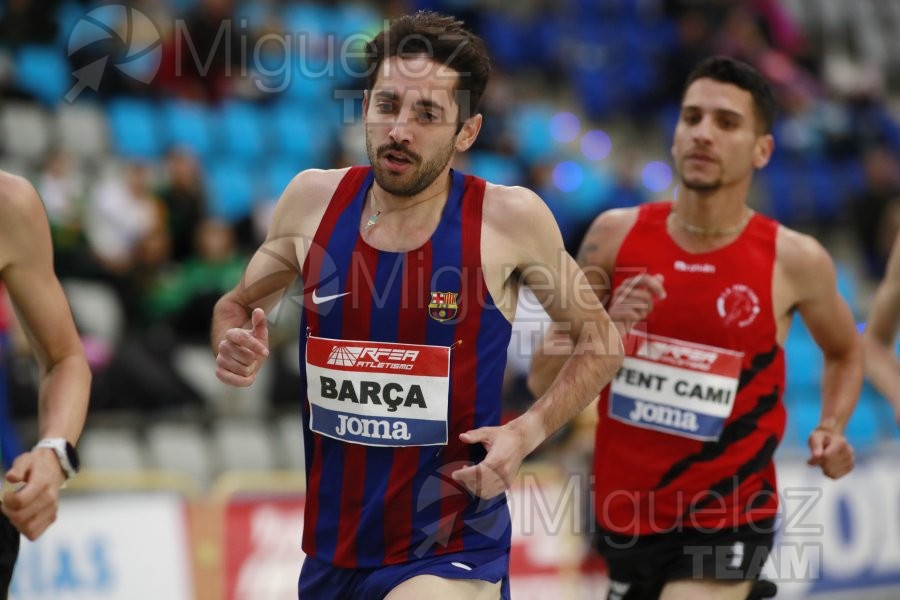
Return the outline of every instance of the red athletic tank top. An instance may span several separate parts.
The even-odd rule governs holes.
[[[772,283],[778,223],[756,213],[735,242],[712,252],[693,254],[682,250],[668,234],[666,224],[671,202],[641,205],[636,222],[620,248],[612,281],[613,292],[626,279],[640,272],[663,275],[667,294],[626,341],[626,362],[612,383],[601,393],[594,465],[596,487],[595,510],[599,526],[605,530],[632,535],[663,533],[678,528],[705,529],[728,527],[773,517],[777,506],[775,470],[772,456],[784,432],[784,356],[776,337],[776,324],[772,303]]]

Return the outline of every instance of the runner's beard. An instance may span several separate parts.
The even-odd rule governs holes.
[[[395,196],[408,197],[415,196],[430,186],[447,166],[454,156],[455,151],[453,138],[430,160],[424,162],[421,156],[410,152],[401,145],[396,143],[388,143],[375,150],[367,131],[366,138],[367,153],[375,175],[375,179],[379,186],[387,192]],[[396,175],[381,167],[378,159],[389,151],[400,152],[413,162],[413,167],[406,173]]]

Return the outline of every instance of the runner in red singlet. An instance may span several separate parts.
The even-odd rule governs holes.
[[[754,170],[764,168],[775,148],[771,132],[775,102],[768,84],[751,66],[718,56],[698,65],[687,81],[671,151],[682,182],[677,199],[599,215],[583,242],[578,258],[626,340],[626,362],[614,381],[601,393],[594,465],[598,549],[610,565],[610,599],[746,598],[755,596],[754,583],[772,545],[777,496],[773,457],[785,427],[783,344],[794,312],[799,313],[825,356],[821,422],[809,436],[810,462],[834,479],[852,470],[854,453],[842,433],[858,399],[862,374],[861,347],[850,310],[838,294],[833,264],[821,244],[751,210],[745,202]],[[555,359],[546,352],[536,358],[531,383],[536,391],[552,380]]]

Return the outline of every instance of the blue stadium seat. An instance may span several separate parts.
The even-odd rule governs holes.
[[[866,176],[861,159],[849,159],[844,161],[840,165],[840,170],[843,181],[843,186],[848,197],[851,198],[855,195],[863,192],[866,187]]]
[[[487,151],[474,151],[469,154],[469,169],[472,174],[497,184],[504,185],[519,185],[523,180],[522,168],[514,158]]]
[[[661,19],[655,22],[652,21],[644,23],[634,29],[641,38],[640,43],[646,50],[658,56],[678,46],[679,42],[679,36],[676,23],[665,19]]]
[[[298,170],[327,163],[335,147],[335,133],[330,120],[313,107],[302,103],[281,102],[272,109],[271,119],[276,146],[281,153],[291,157],[296,163]]]
[[[167,0],[167,4],[169,4],[171,8],[175,10],[177,14],[182,15],[188,11],[194,8],[200,4],[201,0]]]
[[[290,72],[283,75],[288,81],[279,80],[278,85],[283,88],[283,94],[286,98],[315,102],[324,102],[332,98],[332,93],[340,79],[338,74],[339,66],[322,58],[311,57],[299,59],[305,61],[302,67],[295,66]]]
[[[368,6],[360,4],[339,3],[337,10],[332,18],[333,25],[336,33],[342,38],[355,34],[369,34],[379,31],[382,25],[380,14]]]
[[[364,52],[364,44],[380,31],[383,23],[380,14],[368,6],[352,3],[337,3],[336,9],[330,18],[334,32],[341,44],[339,48],[346,48],[346,52],[341,61],[333,61],[335,68],[334,80],[332,86],[340,88],[352,88],[354,79],[358,79],[363,76],[366,70],[364,59],[354,54]]]
[[[818,394],[808,393],[802,394],[794,394],[786,398],[787,424],[785,438],[785,442],[794,444],[800,447],[806,447],[808,436],[819,423],[821,412],[821,403]]]
[[[823,367],[823,358],[821,352],[802,322],[799,318],[795,316],[784,345],[786,366],[786,377],[787,391],[791,393],[810,388],[820,390]]]
[[[264,180],[261,185],[263,191],[263,195],[267,198],[278,198],[293,178],[300,170],[297,166],[296,162],[287,157],[281,157],[266,162]]]
[[[581,186],[568,196],[569,213],[579,222],[590,223],[596,215],[602,211],[610,199],[613,191],[614,179],[607,170],[595,165],[583,163],[585,176]]]
[[[527,61],[526,50],[528,46],[525,35],[528,29],[528,24],[514,18],[508,13],[497,11],[486,11],[481,18],[481,33],[491,53],[492,61],[506,69],[513,71],[525,66]]]
[[[161,119],[164,130],[166,142],[171,146],[185,147],[201,158],[206,157],[214,147],[209,111],[207,107],[198,103],[182,101],[166,103],[161,110]]]
[[[47,105],[54,105],[60,102],[68,91],[70,85],[76,84],[75,79],[71,77],[70,68],[63,53],[57,48],[53,46],[41,46],[33,45],[20,48],[16,54],[15,64],[16,84],[19,89],[33,96]]]
[[[518,107],[517,114],[513,115],[509,120],[514,143],[518,154],[528,163],[535,163],[551,157],[555,151],[555,146],[550,129],[550,121],[554,113],[549,106],[534,104],[524,103]]]
[[[152,103],[142,100],[125,98],[111,100],[107,109],[113,147],[116,153],[126,158],[140,158],[149,159],[158,157],[162,153],[163,145],[159,133],[159,122],[156,108]]]
[[[858,404],[845,430],[845,436],[856,450],[865,450],[872,449],[877,443],[883,439],[881,418],[879,409],[871,397],[863,397]]]
[[[74,0],[65,0],[56,11],[57,17],[58,27],[56,43],[61,48],[66,48],[69,43],[69,39],[75,26],[86,12],[84,6]]]
[[[761,171],[759,179],[765,191],[764,212],[769,216],[789,226],[808,219],[812,216],[812,210],[809,201],[805,179],[802,172],[793,164],[784,162],[776,162],[769,165]]]
[[[245,20],[250,29],[264,29],[272,18],[272,11],[268,3],[244,2],[239,2],[235,9],[234,17],[238,22]]]
[[[218,121],[222,138],[222,151],[233,157],[243,159],[254,159],[260,157],[266,150],[267,142],[264,117],[260,108],[254,104],[241,102],[228,102],[220,110]]]
[[[528,35],[530,42],[525,46],[528,51],[528,60],[530,65],[546,69],[556,69],[565,59],[566,43],[564,27],[558,15],[548,11],[539,15],[534,21]]]
[[[616,111],[622,108],[627,97],[627,89],[614,69],[606,66],[592,65],[590,66],[577,66],[570,70],[569,77],[588,115],[596,119],[607,119]]]
[[[807,175],[816,220],[834,221],[841,217],[845,203],[848,199],[844,194],[839,166],[829,161],[818,160],[808,166]]]
[[[321,101],[329,98],[335,83],[340,61],[332,60],[341,47],[338,43],[332,54],[323,49],[329,35],[334,35],[334,22],[333,11],[327,7],[311,3],[290,3],[282,10],[281,19],[286,31],[292,35],[295,41],[290,59],[290,72],[286,74],[289,78],[284,93],[288,98]]]
[[[327,9],[319,5],[311,3],[287,3],[282,11],[281,20],[288,32],[295,35],[300,34],[314,38],[320,38],[328,32],[330,26]]]
[[[209,212],[212,217],[220,219],[230,223],[234,223],[250,215],[255,197],[253,180],[248,169],[243,162],[225,160],[212,163],[207,169],[207,187],[209,194]]]

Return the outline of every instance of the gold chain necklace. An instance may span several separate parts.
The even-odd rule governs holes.
[[[370,189],[371,193],[373,214],[368,219],[364,228],[364,231],[368,231],[377,223],[379,218],[384,212],[383,210],[377,208],[375,190],[374,184]],[[433,199],[448,190],[442,189],[436,193],[424,199],[409,205],[401,207],[389,212],[398,212],[410,209],[418,205]]]
[[[739,224],[725,228],[704,227],[691,224],[684,221],[680,218],[674,210],[670,212],[669,216],[675,224],[691,234],[708,237],[731,235],[740,231],[745,227],[754,214],[754,210],[750,209],[749,210]]]

